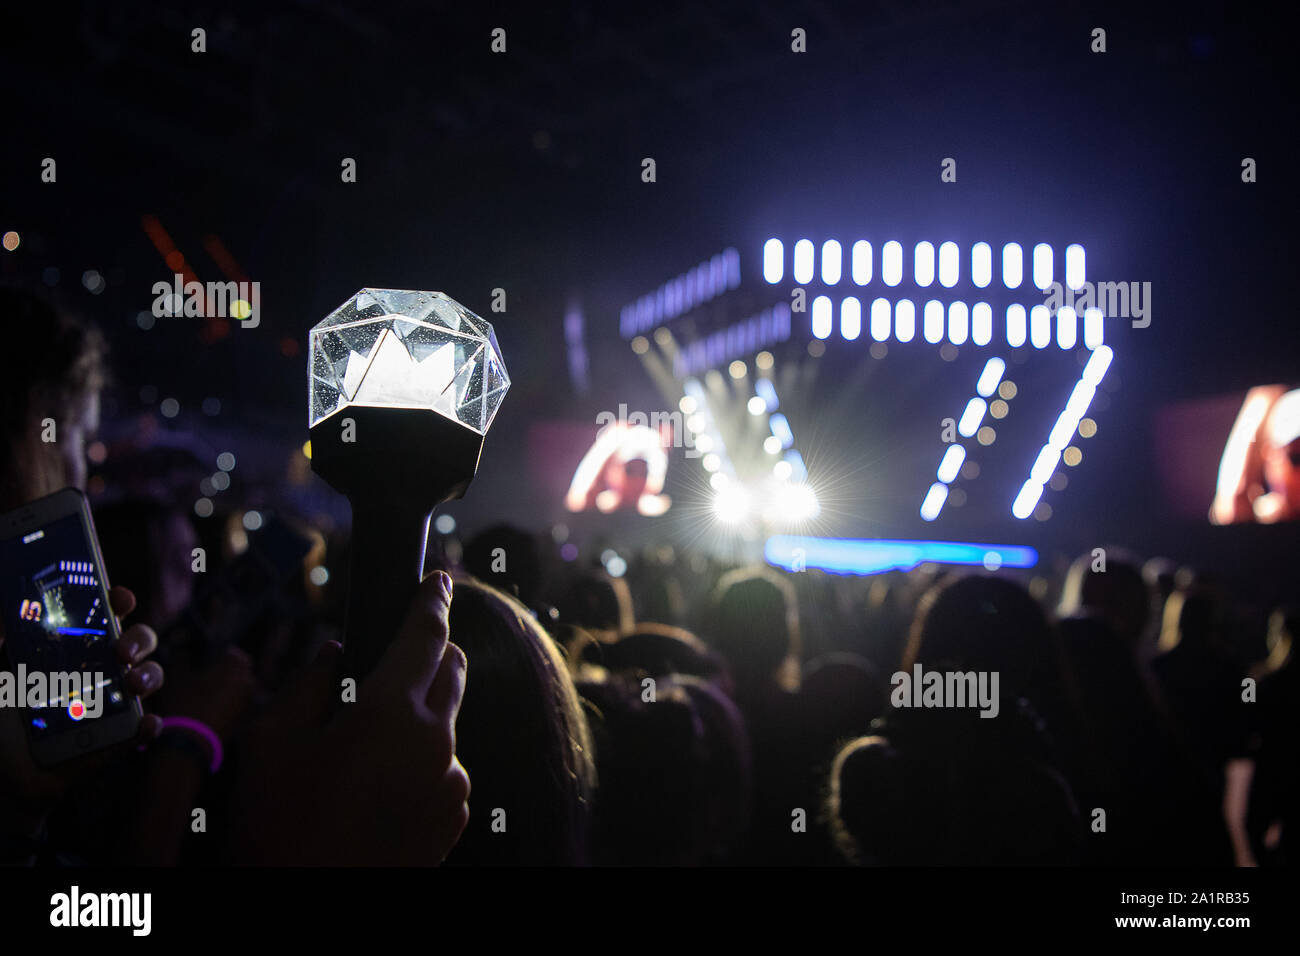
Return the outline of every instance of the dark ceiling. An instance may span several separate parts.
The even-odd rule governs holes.
[[[184,409],[221,395],[226,412],[209,427],[292,433],[303,426],[305,330],[361,285],[442,289],[486,315],[492,288],[508,289],[509,312],[494,319],[515,385],[501,422],[518,436],[536,416],[588,418],[590,409],[616,406],[637,367],[616,332],[621,304],[728,245],[753,244],[766,230],[845,231],[865,221],[949,228],[972,222],[1077,231],[1116,274],[1157,280],[1162,314],[1141,346],[1149,404],[1295,376],[1298,334],[1283,284],[1295,270],[1294,190],[1286,180],[1295,131],[1289,36],[1252,7],[1198,3],[1145,7],[1007,1],[962,3],[363,4],[10,4],[0,33],[7,108],[0,227],[23,233],[23,247],[0,258],[3,276],[39,284],[56,267],[55,295],[105,324],[115,345],[123,411],[136,409],[141,385],[178,398]],[[263,290],[263,326],[205,342],[197,326],[170,319],[139,329],[153,283],[171,274],[141,227],[141,216],[156,216],[203,280],[223,278],[203,242],[214,235]],[[562,314],[573,299],[583,304],[594,389],[578,396],[567,381]],[[959,156],[960,183],[940,193],[938,160]],[[90,268],[107,277],[103,294],[90,295],[78,280]],[[1259,183],[1240,183],[1241,157],[1258,159]],[[1108,53],[1089,52],[1090,30],[1107,28]],[[40,183],[40,161],[58,159],[58,184]],[[644,156],[657,160],[658,183],[639,181]],[[792,28],[807,30],[808,53],[791,53]],[[357,160],[358,182],[340,182],[342,158]],[[507,53],[490,51],[493,28],[506,29]],[[193,28],[206,29],[207,53],[191,52]]]

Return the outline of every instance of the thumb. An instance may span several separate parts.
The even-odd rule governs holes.
[[[450,726],[454,728],[466,688],[467,659],[464,653],[455,643],[449,643],[437,675],[429,692],[426,702],[429,709],[436,719],[444,721]]]
[[[449,609],[453,584],[451,577],[440,570],[431,575],[422,582],[408,610],[401,628],[374,670],[368,683],[381,694],[394,696],[402,694],[423,705],[438,672],[449,638]]]

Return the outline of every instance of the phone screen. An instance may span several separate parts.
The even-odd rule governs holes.
[[[5,632],[4,650],[11,673],[25,675],[25,683],[15,684],[21,703],[32,707],[25,715],[33,742],[64,732],[88,720],[118,715],[131,708],[131,700],[120,685],[120,669],[114,648],[117,632],[87,533],[79,516],[74,514],[54,519],[44,527],[0,540],[0,610]]]

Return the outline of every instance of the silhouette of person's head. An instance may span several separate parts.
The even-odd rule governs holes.
[[[780,575],[765,568],[746,568],[729,572],[721,578],[712,596],[708,640],[728,662],[739,692],[745,694],[769,685],[790,689],[797,687],[800,637],[796,599],[793,587]]]
[[[562,654],[526,608],[515,599],[470,577],[456,578],[450,614],[451,640],[463,649],[467,660],[466,690],[457,723],[457,754],[471,779],[470,822],[447,863],[573,865],[587,862],[589,820],[595,776],[588,726]]]
[[[57,311],[32,293],[0,287],[0,321],[5,331],[4,347],[0,351],[0,430],[0,509],[4,511],[67,486],[84,487],[87,471],[83,445],[99,426],[99,393],[106,379],[105,346],[99,331]]]
[[[712,684],[693,677],[666,674],[651,685],[632,675],[613,675],[604,681],[583,683],[582,691],[600,714],[595,721],[601,793],[596,812],[599,863],[646,865],[696,865],[722,861],[744,826],[748,801],[749,754],[744,722],[735,704]]]
[[[969,670],[999,672],[1001,694],[1034,698],[1057,667],[1048,621],[1040,606],[1022,586],[1005,578],[980,574],[951,579],[928,592],[919,605],[902,662],[906,672],[919,662],[925,670]]]
[[[535,536],[507,524],[497,524],[479,533],[465,545],[463,564],[472,575],[508,593],[513,592],[524,605],[533,609],[538,606],[542,581],[542,567],[538,544]]]
[[[1076,559],[1068,572],[1058,611],[1060,617],[1092,616],[1102,619],[1126,646],[1136,650],[1151,613],[1150,596],[1138,562],[1122,551],[1108,548],[1100,559],[1090,552]]]
[[[685,629],[654,623],[639,623],[628,633],[613,642],[595,642],[587,645],[584,651],[584,659],[616,672],[641,672],[653,677],[675,674],[690,675],[708,679],[718,678],[723,670],[723,664],[707,645]]]
[[[615,578],[602,571],[593,570],[585,573],[568,587],[558,605],[559,616],[565,623],[575,625],[592,631],[615,635],[624,633],[630,629],[634,621],[632,598],[627,584],[623,578]]]
[[[1194,585],[1188,589],[1175,590],[1165,602],[1159,646],[1161,652],[1179,648],[1189,651],[1204,651],[1220,639],[1223,625],[1223,608],[1219,598],[1208,586]]]

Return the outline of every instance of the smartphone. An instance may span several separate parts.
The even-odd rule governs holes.
[[[143,713],[138,698],[128,692],[115,646],[121,634],[109,603],[108,583],[88,503],[79,489],[67,488],[0,516],[0,624],[4,637],[0,681],[9,681],[9,688],[0,687],[0,704],[19,707],[35,762],[46,767],[134,738]]]

